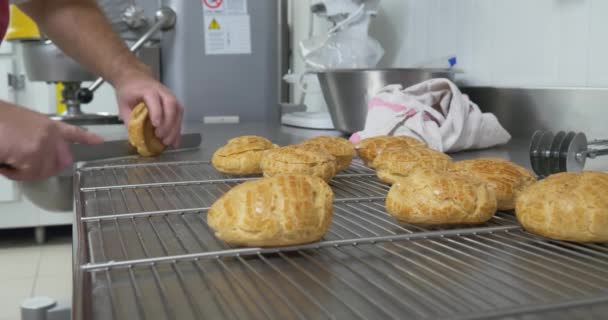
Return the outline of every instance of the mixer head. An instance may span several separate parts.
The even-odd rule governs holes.
[[[530,146],[530,159],[532,167],[535,173],[541,177],[545,177],[560,172],[580,172],[584,169],[586,160],[588,156],[588,143],[585,134],[581,133],[569,132],[561,131],[556,134],[549,131],[545,131],[539,130],[534,133]]]

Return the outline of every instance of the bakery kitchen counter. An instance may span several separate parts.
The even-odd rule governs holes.
[[[164,154],[157,158],[146,159],[142,158],[127,160],[134,163],[155,161],[210,160],[213,152],[223,145],[229,138],[245,135],[257,135],[265,137],[277,144],[282,146],[297,143],[305,139],[321,135],[342,136],[341,132],[325,130],[312,130],[265,123],[244,123],[240,124],[185,124],[184,133],[201,133],[202,137],[201,149],[195,151],[171,152]],[[529,150],[530,137],[514,137],[507,145],[481,150],[466,151],[450,154],[455,160],[473,159],[483,157],[496,157],[509,160],[530,169]],[[107,139],[126,139],[127,133],[123,126],[99,126],[88,128],[92,131],[100,134]],[[608,156],[588,160],[585,170],[595,170],[608,171]],[[109,161],[103,160],[104,165]],[[96,160],[95,165],[100,164]]]

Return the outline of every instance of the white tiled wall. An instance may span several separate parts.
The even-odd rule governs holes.
[[[608,1],[603,0],[382,0],[380,14],[372,24],[371,34],[381,41],[387,51],[381,66],[401,67],[414,66],[431,59],[453,54],[457,55],[460,68],[464,70],[463,80],[474,85],[515,86],[559,86],[608,87]]]

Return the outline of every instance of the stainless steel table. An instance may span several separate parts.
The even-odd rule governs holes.
[[[206,162],[214,150],[231,137],[246,134],[264,135],[282,146],[314,135],[339,133],[313,131],[259,124],[189,127],[188,131],[202,130],[204,146],[198,151],[166,154],[155,160],[131,158],[89,163],[77,174],[75,186],[76,210],[74,253],[74,319],[81,319],[270,319],[334,319],[440,318],[461,319],[507,318],[512,319],[599,319],[608,315],[608,245],[574,244],[540,238],[522,230],[511,212],[500,212],[483,226],[423,227],[395,222],[385,211],[384,200],[388,188],[357,160],[350,169],[334,178],[331,185],[335,193],[334,214],[331,230],[321,242],[303,246],[271,249],[233,248],[216,239],[206,223],[206,210],[219,196],[235,185],[251,178],[233,177],[219,174]],[[500,157],[528,166],[527,139],[516,139],[506,146],[489,150],[455,154],[453,158]]]

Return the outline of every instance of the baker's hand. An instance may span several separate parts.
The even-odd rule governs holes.
[[[8,165],[9,169],[0,169],[0,174],[14,180],[41,180],[55,175],[72,164],[73,160],[68,144],[72,142],[87,144],[95,144],[102,143],[103,139],[98,136],[71,125],[52,120],[43,115],[18,106],[0,101],[0,163]]]
[[[129,120],[131,111],[136,105],[143,101],[147,105],[150,115],[151,122],[156,129],[155,134],[165,145],[177,147],[179,144],[181,136],[181,129],[183,114],[183,108],[169,89],[157,81],[146,72],[139,72],[135,71],[123,76],[121,80],[114,84],[117,94],[120,116],[127,125]]]

